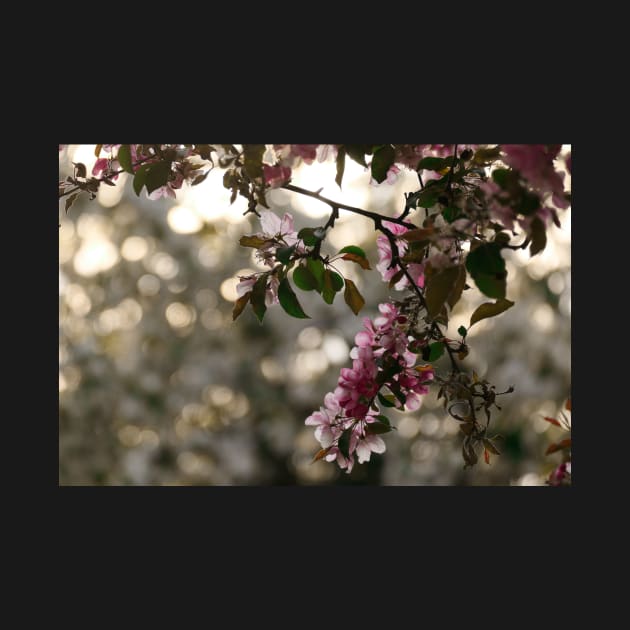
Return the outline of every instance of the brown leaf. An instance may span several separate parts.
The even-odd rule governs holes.
[[[311,463],[313,463],[325,457],[329,451],[330,451],[331,447],[327,447],[322,449],[317,452],[313,459]]]
[[[267,239],[262,238],[256,235],[245,235],[240,238],[239,243],[241,246],[250,247],[258,249],[262,247],[266,242],[267,244]]]
[[[252,292],[248,292],[236,300],[232,315],[233,322],[235,321],[242,312],[249,301]]]
[[[545,453],[546,455],[571,447],[571,438],[569,438],[556,443],[552,443],[547,449]]]
[[[487,438],[483,438],[482,441],[487,451],[500,456],[500,452],[493,443],[492,441]]]
[[[543,419],[552,424],[560,427],[561,425],[557,419],[550,417],[543,417]]]
[[[484,449],[484,459],[486,464],[489,465],[490,463],[490,458],[488,450]]]
[[[565,406],[565,408],[569,411],[571,411],[571,398],[569,398],[566,403]]]
[[[435,228],[420,228],[411,230],[401,235],[401,238],[409,242],[416,242],[421,241],[430,240],[435,233],[436,232]]]
[[[404,274],[404,271],[405,270],[401,269],[390,279],[389,283],[389,287],[390,289],[395,286],[394,285],[398,283],[398,281],[402,278]]]
[[[440,314],[447,299],[454,290],[456,284],[460,277],[460,267],[451,267],[440,271],[434,274],[428,279],[425,294],[425,298],[428,314],[431,319],[435,319]]]
[[[346,253],[342,258],[342,260],[346,260],[354,262],[360,265],[364,270],[370,270],[371,268],[367,259],[359,255],[350,253]]]
[[[460,299],[466,283],[466,268],[462,265],[457,267],[458,271],[458,276],[455,281],[453,288],[448,297],[447,302],[451,310]]]
[[[78,192],[75,192],[68,197],[65,202],[65,210],[66,214],[75,201],[79,194]]]
[[[344,299],[347,304],[356,316],[358,314],[365,304],[365,301],[363,297],[352,280],[345,278],[345,282]]]
[[[469,328],[477,322],[483,319],[495,316],[505,311],[513,306],[514,302],[500,297],[495,303],[486,303],[482,304],[475,310],[471,316]]]

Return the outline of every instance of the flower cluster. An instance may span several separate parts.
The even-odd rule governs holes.
[[[408,320],[394,303],[383,303],[379,305],[380,315],[374,319],[364,318],[364,328],[355,337],[355,345],[350,353],[353,363],[351,368],[342,368],[336,389],[325,396],[324,406],[306,418],[305,424],[316,427],[315,436],[324,451],[321,455],[328,461],[336,461],[340,467],[350,472],[354,464],[355,452],[360,464],[369,460],[372,452],[381,453],[385,451],[385,444],[377,433],[387,432],[389,428],[387,419],[381,415],[375,400],[381,388],[386,387],[395,394],[389,405],[414,411],[421,406],[422,396],[428,393],[427,383],[434,379],[433,369],[429,366],[414,367],[416,355],[409,351]]]
[[[392,250],[390,241],[385,234],[380,234],[377,238],[377,246],[379,261],[376,266],[377,269],[381,274],[383,281],[388,282],[400,271],[399,265],[392,265]],[[424,264],[414,264],[407,265],[407,269],[416,284],[420,287],[424,287]],[[395,237],[400,236],[408,231],[407,227],[384,220],[383,225]],[[408,244],[405,240],[397,238],[396,243],[398,251],[398,256],[401,257],[407,252]],[[410,286],[409,280],[406,276],[402,276],[394,286],[397,290],[401,290]]]

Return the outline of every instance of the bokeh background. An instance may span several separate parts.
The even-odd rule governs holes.
[[[387,452],[345,474],[333,464],[311,461],[319,446],[303,419],[320,406],[326,392],[333,390],[364,316],[375,316],[377,304],[387,298],[388,290],[377,271],[363,271],[349,262],[338,263],[366,297],[367,307],[355,318],[339,294],[331,307],[317,295],[297,291],[310,320],[292,319],[278,306],[269,309],[262,326],[248,308],[235,323],[231,317],[237,277],[262,269],[249,249],[238,245],[239,236],[260,231],[254,215],[243,216],[247,202],[240,198],[231,206],[218,167],[202,185],[178,191],[177,199],[147,200],[145,191],[137,198],[125,173],[115,188],[102,186],[95,202],[80,198],[65,216],[60,202],[59,259],[59,485],[317,485],[340,484],[405,485],[540,485],[560,460],[560,454],[543,455],[548,444],[563,434],[541,417],[557,415],[570,394],[571,284],[571,208],[561,214],[562,228],[551,227],[546,251],[530,260],[527,252],[506,252],[509,296],[517,305],[501,316],[475,324],[469,334],[471,352],[464,364],[497,385],[499,392],[514,384],[515,393],[498,398],[503,412],[494,412],[492,425],[500,435],[501,456],[464,471],[458,423],[444,412],[433,390],[417,413],[388,413],[398,430],[385,436]],[[394,216],[404,208],[404,193],[417,190],[417,176],[405,171],[393,185],[369,186],[369,172],[348,160],[341,192],[334,182],[334,162],[323,162],[295,169],[294,183],[343,202]],[[377,259],[374,227],[369,219],[342,213],[322,252],[352,244],[365,248],[374,269]],[[330,212],[327,204],[277,189],[268,195],[274,212],[294,214],[296,228],[321,225]],[[72,161],[93,167],[95,145],[69,145],[59,156],[60,179],[71,173]],[[448,330],[453,338],[484,298],[474,289],[465,291],[452,316]],[[448,358],[442,358],[436,368],[448,370]]]

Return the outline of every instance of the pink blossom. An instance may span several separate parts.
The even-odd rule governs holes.
[[[392,253],[390,241],[385,234],[380,234],[377,238],[377,249],[379,257],[379,261],[376,266],[377,270],[381,273],[384,282],[389,282],[401,268],[397,265],[390,267],[392,260]],[[424,287],[424,265],[413,263],[406,266],[415,283],[420,287]],[[407,227],[388,221],[384,221],[382,225],[396,236],[402,235],[408,231]],[[398,256],[403,257],[408,248],[408,243],[401,239],[397,239]],[[410,286],[408,278],[404,275],[394,286],[395,289],[400,290]]]
[[[156,200],[163,197],[166,198],[170,197],[171,198],[176,198],[176,195],[173,189],[169,185],[165,185],[158,188],[153,191],[149,194],[148,193],[148,198],[152,200]]]
[[[357,453],[359,463],[369,462],[372,451],[373,453],[383,453],[386,449],[385,443],[380,436],[371,434],[369,434],[358,441],[356,448],[356,455]]]
[[[292,172],[290,167],[284,166],[270,166],[266,164],[263,164],[264,181],[272,188],[278,188],[288,181],[291,177]]]
[[[109,167],[109,158],[100,158],[96,160],[96,161],[92,170],[92,176],[98,177],[102,171],[106,171]]]
[[[552,486],[560,486],[571,485],[571,462],[563,462],[551,473],[548,479],[548,484]]]
[[[315,433],[315,437],[320,443],[323,448],[331,446],[336,439],[341,435],[342,431],[338,424],[334,424],[336,419],[337,415],[341,415],[341,409],[338,402],[333,393],[329,392],[325,397],[323,406],[306,419],[305,425],[316,426]]]
[[[303,159],[305,163],[310,165],[315,160],[317,156],[317,152],[318,144],[291,144],[291,154],[294,156],[299,157]]]
[[[265,297],[265,303],[267,307],[274,305],[279,303],[278,294],[279,281],[276,275],[272,275],[267,281]],[[240,282],[236,285],[237,296],[241,297],[251,291],[259,276],[255,275],[249,276],[239,276]]]

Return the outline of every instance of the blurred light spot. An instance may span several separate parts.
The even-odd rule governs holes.
[[[134,447],[140,444],[141,440],[141,433],[140,429],[136,426],[131,424],[123,427],[118,431],[118,437],[120,441],[124,446],[129,448]]]
[[[401,437],[408,439],[414,438],[418,433],[420,429],[420,425],[419,421],[415,418],[410,416],[404,416],[398,424],[398,431]]]
[[[73,366],[66,366],[63,370],[63,376],[65,381],[66,389],[69,391],[73,391],[77,389],[81,381],[81,371],[77,367]]]
[[[127,173],[121,173],[115,183],[115,186],[109,186],[105,184],[101,185],[97,194],[98,203],[105,208],[111,208],[119,204],[124,193],[125,181],[127,177]]]
[[[202,289],[196,292],[195,301],[198,307],[203,308],[214,307],[217,305],[218,301],[216,293],[210,289]]]
[[[124,258],[129,261],[137,261],[143,258],[148,253],[148,243],[144,238],[137,236],[132,236],[125,239],[121,248],[121,253]]]
[[[60,219],[61,226],[59,229],[59,239],[60,243],[70,243],[74,238],[75,234],[75,230],[74,223],[69,219],[64,217]]]
[[[196,319],[196,312],[193,308],[179,302],[173,302],[166,307],[165,315],[168,322],[173,328],[184,328],[190,325]]]
[[[65,294],[65,302],[75,315],[80,316],[84,316],[88,314],[91,309],[91,301],[83,288],[77,284],[70,284],[66,287]]]
[[[336,222],[334,230],[329,231],[327,238],[333,247],[341,248],[347,245],[358,245],[367,240],[374,232],[373,228],[365,221],[352,217],[347,217]]]
[[[175,422],[175,432],[178,438],[182,439],[186,439],[188,437],[192,430],[188,423],[185,419],[180,417]]]
[[[410,450],[412,458],[416,461],[424,461],[430,459],[436,455],[438,450],[438,446],[432,442],[419,439],[413,443]]]
[[[60,371],[59,376],[59,392],[62,392],[66,391],[67,387],[67,383],[65,377]]]
[[[217,330],[223,326],[223,315],[220,311],[215,308],[209,308],[204,310],[201,314],[200,319],[202,325],[208,330]]]
[[[242,393],[238,393],[235,398],[227,407],[227,409],[231,416],[236,419],[241,418],[247,414],[250,410],[250,406],[249,401],[246,395]]]
[[[554,326],[554,314],[553,310],[549,304],[544,303],[537,306],[533,311],[532,318],[534,325],[544,332],[550,332]]]
[[[179,270],[179,265],[173,257],[163,252],[157,252],[150,258],[150,270],[152,271],[162,278],[169,280],[174,278],[177,274]]]
[[[77,221],[77,233],[82,239],[105,238],[111,235],[112,231],[112,223],[108,216],[93,214],[88,212],[80,215]]]
[[[565,293],[560,297],[558,305],[559,310],[566,316],[571,316],[571,298],[569,294]]]
[[[115,265],[119,259],[118,251],[114,244],[105,238],[89,238],[84,241],[74,258],[73,263],[75,271],[82,276],[93,276],[109,269]]]
[[[184,292],[188,286],[184,283],[170,283],[167,287],[170,292],[174,294],[178,294]]]
[[[310,326],[303,329],[298,336],[298,344],[305,349],[313,349],[317,348],[321,345],[323,337],[321,332],[317,327]]]
[[[234,302],[238,297],[236,289],[237,284],[241,281],[237,278],[233,277],[232,278],[228,278],[221,283],[220,290],[221,295],[227,302]]]
[[[183,452],[177,456],[177,463],[180,468],[185,474],[192,475],[200,473],[203,469],[203,462],[197,455],[191,452]]]
[[[433,435],[439,430],[440,426],[440,422],[436,416],[432,414],[424,414],[420,419],[420,430],[426,435]]]
[[[541,477],[534,473],[527,473],[518,480],[516,485],[525,486],[540,486],[545,485]]]
[[[121,327],[121,320],[120,313],[115,309],[110,308],[102,311],[99,316],[98,321],[94,324],[95,332],[100,335],[107,335]]]
[[[266,380],[272,383],[280,383],[284,381],[286,376],[286,370],[274,357],[264,357],[260,362],[260,368],[263,375]]]
[[[327,332],[324,336],[322,347],[329,361],[334,364],[340,364],[345,363],[348,359],[350,350],[345,340],[339,335]]]
[[[234,398],[234,391],[230,388],[224,385],[208,385],[203,392],[203,399],[216,406],[225,406],[232,402]]]
[[[297,381],[305,382],[322,373],[328,368],[329,363],[325,353],[321,350],[308,350],[310,351],[299,352],[295,357],[293,363],[293,368],[290,375]]]
[[[135,327],[142,319],[142,309],[136,301],[130,298],[126,298],[118,305],[117,309],[120,315],[120,327],[129,330]]]
[[[555,271],[548,277],[547,282],[550,291],[551,291],[557,295],[561,294],[564,291],[565,287],[564,275],[560,271]]]
[[[217,266],[221,261],[221,255],[215,246],[206,243],[199,248],[197,256],[200,263],[205,267],[209,268],[213,268]]]
[[[154,431],[150,429],[145,429],[140,432],[139,437],[141,443],[153,449],[159,446],[160,440],[158,434]]]
[[[173,206],[168,212],[167,221],[172,230],[181,234],[190,234],[195,233],[201,230],[203,226],[203,222],[196,212],[187,207],[178,205],[179,206]]]
[[[145,274],[138,279],[137,286],[139,291],[142,295],[150,297],[155,295],[159,292],[160,286],[160,281],[154,276],[149,274]]]
[[[68,283],[68,279],[66,275],[60,269],[59,274],[59,296],[63,295],[67,287]]]

